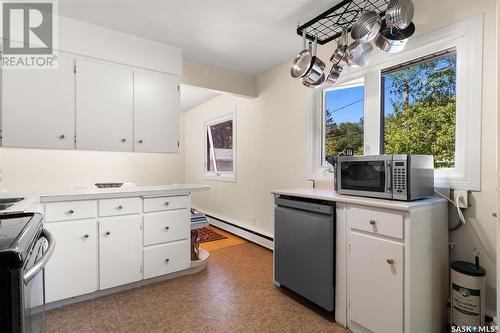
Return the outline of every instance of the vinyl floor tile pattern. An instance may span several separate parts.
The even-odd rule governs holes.
[[[54,310],[47,313],[45,327],[45,332],[75,333],[80,332],[138,332],[200,332],[209,333],[244,332],[297,332],[320,332],[345,333],[349,331],[335,324],[330,316],[308,302],[282,288],[276,288],[272,282],[272,252],[268,250],[251,243],[223,248],[211,252],[208,268],[196,274],[185,276]]]

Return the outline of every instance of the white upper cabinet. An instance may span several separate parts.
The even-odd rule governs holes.
[[[176,76],[147,71],[138,70],[134,72],[134,151],[143,152],[178,152],[180,120],[180,95],[179,90],[180,78]]]
[[[75,121],[75,107],[74,58],[60,53],[58,60],[58,68],[50,70],[3,70],[2,75],[3,98],[2,103],[2,146],[17,147],[50,148],[65,149],[74,149]]]
[[[76,62],[76,143],[76,148],[84,150],[129,151],[133,151],[133,70],[112,64],[78,58]]]

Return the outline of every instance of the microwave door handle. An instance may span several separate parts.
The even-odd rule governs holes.
[[[24,280],[25,284],[29,283],[43,268],[47,263],[52,255],[55,247],[55,240],[52,234],[48,230],[44,228],[41,234],[48,242],[48,246],[46,250],[42,256],[24,275]]]
[[[392,169],[391,162],[387,161],[386,161],[385,166],[385,171],[386,175],[385,180],[385,185],[386,191],[390,191],[392,188]]]

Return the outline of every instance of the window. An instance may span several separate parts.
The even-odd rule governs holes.
[[[364,139],[364,88],[363,84],[348,84],[323,91],[323,137],[323,158],[332,155],[343,155],[346,149],[353,149],[355,155],[363,155]]]
[[[454,48],[383,70],[381,75],[382,83],[382,98],[383,131],[380,135],[383,139],[382,150],[387,154],[424,154],[433,155],[435,168],[455,168],[456,108],[456,49]]]
[[[205,123],[205,178],[224,181],[235,181],[235,139],[234,116],[234,112],[232,114],[209,121]]]

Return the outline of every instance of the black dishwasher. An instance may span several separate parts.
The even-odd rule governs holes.
[[[316,304],[328,311],[333,311],[335,303],[335,233],[336,229],[335,210],[335,204],[331,202],[295,197],[280,196],[275,199],[274,267],[274,279],[277,284],[286,287]]]

